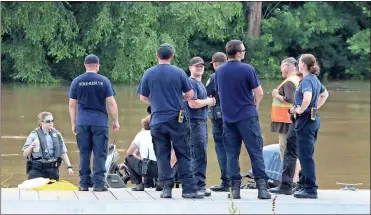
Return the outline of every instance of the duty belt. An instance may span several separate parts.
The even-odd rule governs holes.
[[[60,164],[58,161],[48,162],[46,163],[42,162],[32,161],[32,164],[31,165],[35,167],[44,168],[58,168]]]

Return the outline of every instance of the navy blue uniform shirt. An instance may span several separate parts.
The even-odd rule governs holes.
[[[201,81],[196,80],[191,77],[189,77],[189,78],[194,94],[193,100],[197,100],[198,99],[203,100],[207,98],[207,93],[206,89]],[[201,108],[194,109],[189,106],[187,101],[187,108],[191,119],[207,119],[208,115],[208,106],[205,106]]]
[[[304,112],[305,113],[310,113],[311,106],[312,107],[317,107],[317,106],[319,95],[325,91],[325,88],[316,76],[311,74],[307,74],[301,81],[297,90],[296,89],[295,98],[295,105],[297,105],[301,106],[303,100],[303,96],[304,92],[311,92],[312,94],[312,98],[308,107]]]
[[[252,116],[258,116],[258,115],[254,101],[253,90],[261,85],[257,75],[254,67],[248,64],[237,61],[228,61],[216,69],[215,77],[216,81],[216,88],[218,92],[220,100],[223,117],[223,121],[229,123],[237,122],[248,118]]]
[[[160,124],[177,118],[180,110],[184,109],[185,103],[183,97],[183,92],[185,93],[191,90],[191,86],[187,76],[185,72],[181,69],[175,66],[168,64],[159,64],[150,68],[145,72],[139,85],[137,91],[137,93],[150,98],[151,114],[151,118],[150,125]]]
[[[77,114],[76,125],[90,125],[103,126],[108,127],[108,116],[106,106],[106,98],[112,96],[116,94],[114,89],[111,83],[108,78],[95,72],[85,72],[74,79],[71,84],[69,91],[69,97],[78,101],[78,109]]]

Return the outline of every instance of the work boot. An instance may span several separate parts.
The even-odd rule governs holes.
[[[84,188],[80,187],[79,186],[78,191],[89,191],[89,188]]]
[[[292,193],[294,193],[294,192],[302,190],[304,187],[299,181],[298,183],[296,183],[294,187],[292,189]]]
[[[230,186],[227,184],[223,184],[223,183],[219,185],[217,185],[210,187],[210,190],[216,192],[229,192]]]
[[[263,179],[258,179],[256,182],[257,187],[258,191],[258,198],[261,199],[271,199],[271,196],[267,189],[267,182]]]
[[[199,192],[203,193],[205,197],[211,196],[211,192],[208,188],[207,190],[206,187],[204,187],[200,189]]]
[[[201,199],[205,197],[204,193],[200,192],[195,192],[197,193],[190,193],[182,194],[182,197],[188,199],[194,198],[197,199]]]
[[[105,185],[104,187],[93,188],[93,191],[96,192],[103,192],[108,191],[108,189]]]
[[[156,183],[156,187],[155,191],[162,191],[163,189],[163,183],[158,181]]]
[[[229,193],[228,196],[228,198],[231,198],[231,194],[232,194],[233,199],[241,199],[240,193],[241,181],[242,180],[232,180],[231,183],[231,193]]]
[[[136,187],[132,188],[132,191],[144,191],[144,184],[142,183],[138,184],[137,183]]]
[[[172,194],[173,182],[172,180],[167,180],[169,181],[163,181],[163,190],[160,196],[160,198],[172,198]]]
[[[289,185],[284,183],[280,183],[280,185],[274,188],[269,189],[269,192],[272,193],[279,194],[292,195],[293,191],[292,192],[292,187]]]
[[[292,195],[296,198],[305,198],[316,199],[318,198],[317,194],[311,194],[307,192],[303,189],[299,190],[301,191],[297,191]]]

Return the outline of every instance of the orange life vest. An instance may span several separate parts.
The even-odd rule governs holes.
[[[286,102],[283,103],[279,100],[275,98],[273,98],[272,106],[271,111],[271,119],[273,122],[292,123],[288,110],[289,109],[291,108],[293,104]],[[296,75],[291,75],[282,82],[277,88],[279,90],[286,82],[290,81],[294,84],[296,88],[298,88],[300,77]]]

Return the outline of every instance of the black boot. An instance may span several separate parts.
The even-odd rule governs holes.
[[[182,194],[182,197],[188,199],[193,199],[193,198],[197,199],[201,199],[205,197],[204,193],[200,192],[195,192],[197,193],[190,193]]]
[[[232,180],[231,183],[231,193],[229,193],[228,196],[228,198],[231,198],[231,194],[232,194],[233,199],[241,199],[240,193],[241,181],[242,180]]]
[[[230,186],[227,184],[225,184],[221,183],[223,184],[217,185],[210,187],[210,191],[211,190],[215,192],[229,192]]]
[[[156,183],[156,187],[155,191],[162,191],[163,189],[163,182],[157,181]]]
[[[163,190],[160,196],[160,198],[172,198],[172,194],[173,182],[172,180],[167,180],[169,181],[163,181]]]
[[[144,184],[142,183],[138,184],[137,183],[136,187],[132,188],[132,191],[144,191]]]
[[[271,193],[282,194],[288,195],[292,195],[293,191],[291,186],[289,184],[283,183],[281,181],[280,185],[274,188],[269,189],[270,194]]]
[[[267,182],[263,179],[258,179],[256,182],[256,183],[258,190],[258,198],[261,199],[271,199],[271,196],[267,189]]]

